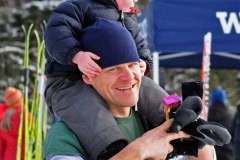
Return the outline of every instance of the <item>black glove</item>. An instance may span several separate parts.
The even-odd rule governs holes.
[[[188,96],[177,109],[173,117],[170,118],[174,118],[174,121],[171,127],[169,132],[173,132],[178,133],[184,127],[196,120],[200,114],[202,110],[202,101],[200,97],[198,96]],[[202,148],[205,144],[200,141],[197,139],[191,138],[187,138],[189,139],[178,139],[170,142],[172,145],[174,149],[169,155],[168,153],[167,159],[169,159],[179,155],[197,156],[198,154],[198,149]]]
[[[214,145],[221,146],[229,143],[231,139],[231,135],[230,134],[227,130],[226,128],[219,124],[214,122],[208,122],[200,118],[197,119],[197,120],[193,122],[182,128],[182,132],[183,131],[188,134],[191,135],[191,138],[174,140],[170,142],[173,146],[174,150],[169,155],[168,153],[167,159],[169,159],[178,155],[181,155],[198,156],[198,150],[207,144],[210,145]]]
[[[188,96],[177,109],[174,117],[174,121],[171,127],[170,126],[170,131],[177,133],[184,127],[192,122],[196,120],[202,111],[202,100],[197,96]]]
[[[201,99],[203,95],[203,83],[200,81],[194,81],[192,82],[186,82],[182,83],[182,91],[183,103],[180,105],[175,114],[174,119],[173,125],[171,126],[170,130],[176,133],[178,133],[183,127],[197,119],[197,118],[200,114],[202,111],[202,101]]]
[[[184,127],[182,130],[183,131],[190,135],[194,138],[197,139],[205,144],[212,145],[223,146],[221,145],[227,144],[230,142],[231,138],[231,136],[227,129],[221,125],[217,123],[213,122],[208,122],[200,118],[197,119],[197,120]]]
[[[204,120],[199,118],[197,119],[202,110],[202,104],[201,99],[203,95],[203,84],[200,80],[195,82],[186,82],[182,84],[182,90],[183,102],[180,106],[176,111],[173,117],[174,119],[173,125],[170,128],[170,132],[174,132],[177,133],[181,130],[191,135],[191,138],[185,139],[180,139],[169,142],[173,145],[174,149],[169,155],[168,153],[167,159],[171,158],[178,155],[185,155],[198,156],[198,149],[202,148],[205,144],[212,145],[216,145],[221,146],[230,142],[231,136],[225,127],[217,123],[213,122],[208,122]]]
[[[178,155],[182,155],[193,156],[197,157],[198,155],[198,149],[204,148],[202,147],[206,145],[205,144],[198,140],[193,138],[189,138],[187,139],[178,139],[170,142],[174,148],[174,150],[170,153],[168,155],[166,159],[170,159]]]

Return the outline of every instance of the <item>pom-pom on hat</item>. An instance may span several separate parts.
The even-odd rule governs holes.
[[[12,107],[21,106],[23,95],[21,91],[16,88],[12,87],[7,87],[5,93],[5,101],[8,107]]]
[[[84,51],[88,51],[93,53],[99,56],[101,58],[95,62],[102,68],[104,68],[121,64],[132,62],[140,61],[135,42],[132,36],[128,30],[121,24],[121,22],[104,19],[100,18],[96,20],[96,22],[91,25],[83,30],[81,40],[82,47]]]

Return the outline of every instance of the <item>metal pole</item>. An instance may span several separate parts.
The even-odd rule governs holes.
[[[159,85],[159,53],[157,52],[153,52],[153,81]]]

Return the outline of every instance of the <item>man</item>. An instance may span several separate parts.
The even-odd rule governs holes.
[[[167,121],[162,125],[151,130],[147,131],[150,125],[144,116],[138,113],[136,105],[138,101],[141,82],[144,74],[141,70],[140,65],[140,59],[138,55],[136,46],[134,41],[127,29],[123,27],[121,23],[115,21],[111,21],[103,19],[100,19],[83,31],[81,43],[84,50],[95,53],[102,58],[96,62],[103,69],[98,76],[83,76],[83,81],[94,89],[105,101],[119,127],[128,140],[129,144],[118,152],[111,156],[101,157],[101,159],[105,159],[122,160],[165,159],[168,153],[170,153],[173,149],[170,141],[181,138],[186,138],[190,136],[182,132],[176,133],[169,133],[167,132],[172,123],[172,119]],[[79,160],[84,160],[91,159],[82,146],[75,134],[62,122],[55,124],[49,132],[45,144],[45,158],[48,160],[58,160],[62,159]],[[199,151],[199,159],[204,160],[210,160],[214,159],[214,148],[207,146]],[[115,146],[109,149],[118,150],[117,148],[122,148],[122,146]],[[82,132],[88,132],[88,128],[82,128]],[[195,159],[195,157],[189,157],[190,160]]]
[[[107,107],[100,97],[96,97],[98,93],[92,94],[87,88],[81,77],[81,73],[88,76],[97,76],[101,70],[101,66],[99,66],[95,63],[100,57],[93,52],[84,49],[80,41],[83,30],[96,21],[97,17],[121,22],[131,34],[134,39],[141,61],[141,68],[146,74],[149,73],[152,63],[152,58],[149,50],[139,32],[140,32],[134,16],[139,11],[134,8],[134,3],[138,0],[69,0],[63,2],[56,7],[49,18],[44,35],[45,46],[46,50],[45,55],[47,62],[45,68],[45,72],[47,79],[45,92],[46,102],[50,110],[71,128],[75,133],[88,153],[95,159],[108,147],[112,144],[121,143],[128,144],[124,136],[118,127]],[[158,99],[153,98],[156,96],[153,90],[163,90],[151,80],[143,77],[140,98],[138,104],[138,110],[142,113],[156,126],[163,122],[165,118],[163,106],[161,102],[162,97],[166,96],[167,92],[162,92],[162,95],[157,95]],[[89,130],[88,135],[80,132],[81,128],[86,128],[87,126]],[[103,126],[108,129],[112,133],[103,132]],[[100,127],[88,127],[93,125],[98,122]],[[94,139],[93,143],[89,144],[84,142]],[[146,110],[144,103],[149,104]],[[87,101],[87,99],[94,99],[94,101]],[[64,95],[60,99],[58,95]],[[90,116],[95,117],[92,121]],[[76,88],[73,83],[78,84]],[[152,98],[147,96],[153,94]],[[146,92],[151,90],[151,94]],[[83,109],[85,114],[81,114]],[[79,121],[84,123],[78,124]],[[96,119],[101,116],[101,119]],[[99,41],[105,37],[103,36]],[[79,84],[81,82],[84,84]]]

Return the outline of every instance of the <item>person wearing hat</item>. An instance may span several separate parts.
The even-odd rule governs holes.
[[[3,111],[0,115],[0,159],[3,160],[16,160],[17,154],[18,134],[19,127],[20,123],[20,118],[22,106],[22,102],[23,96],[22,92],[16,88],[12,87],[7,87],[5,91],[5,100],[6,104],[1,104],[1,108],[0,110]],[[24,155],[24,152],[22,152],[22,155]],[[24,159],[23,156],[22,159]]]
[[[112,117],[127,140],[128,144],[126,145],[121,144],[113,145],[105,151],[99,159],[125,160],[164,159],[173,149],[173,148],[169,141],[176,139],[189,137],[190,136],[182,132],[176,133],[168,133],[168,130],[173,121],[172,119],[167,121],[158,127],[151,130],[152,124],[135,108],[140,96],[140,89],[144,73],[141,71],[140,64],[140,60],[134,40],[128,31],[119,22],[102,19],[98,19],[94,24],[83,30],[81,41],[83,49],[96,53],[96,54],[102,58],[96,63],[104,69],[99,75],[94,77],[90,76],[83,76],[83,80],[91,89],[96,91],[102,98],[106,104],[112,115]],[[85,151],[85,147],[81,144],[89,144],[93,143],[94,139],[83,138],[79,140],[74,132],[63,122],[58,122],[53,125],[48,134],[45,142],[44,151],[45,160],[58,160],[62,159],[79,160],[85,160],[92,159],[92,156]],[[213,160],[214,156],[214,151],[213,147],[207,146],[200,150],[198,159],[205,160]],[[101,121],[101,117],[90,117],[93,115],[87,115],[85,111],[79,112],[76,111],[72,117],[81,116],[88,116],[90,121],[95,118]],[[59,105],[66,94],[56,94],[55,97],[57,101],[52,102]],[[113,133],[113,131],[107,130],[99,123],[98,122],[92,127],[101,128],[106,133]],[[91,131],[86,128],[82,128],[80,132],[84,132],[88,135]],[[80,82],[72,87],[77,90],[82,87]],[[84,123],[90,124],[86,121],[80,121],[76,118],[76,125]],[[99,42],[96,41],[103,36],[105,38]],[[63,90],[68,92],[70,91],[63,86]],[[108,150],[112,150],[114,152],[108,152]],[[196,159],[193,157],[188,157],[191,159]]]
[[[208,121],[211,121],[216,122],[224,126],[231,134],[232,137],[233,135],[233,129],[232,127],[235,114],[236,113],[234,109],[227,105],[227,96],[226,92],[222,89],[217,88],[213,90],[210,97],[211,99],[211,104],[209,108],[208,115]],[[232,141],[228,144],[226,144],[222,146],[215,146],[217,158],[219,160],[234,160],[233,148],[233,144]]]
[[[96,76],[101,72],[102,68],[96,62],[101,61],[101,57],[91,50],[84,50],[83,46],[80,40],[85,29],[100,18],[111,20],[118,22],[129,31],[134,40],[137,50],[137,52],[141,59],[140,66],[145,75],[149,72],[152,65],[152,58],[150,52],[143,39],[140,35],[138,25],[134,19],[134,15],[139,12],[133,5],[138,0],[72,0],[62,2],[52,13],[48,21],[44,36],[46,49],[45,56],[47,60],[45,68],[45,72],[47,79],[47,83],[45,91],[45,96],[47,104],[50,110],[73,130],[81,141],[88,139],[94,139],[91,144],[82,143],[88,153],[95,159],[111,145],[116,145],[127,146],[127,141],[115,122],[101,97],[93,90],[88,89],[89,87],[84,84],[82,80],[82,75],[89,76]],[[156,126],[162,123],[165,119],[164,108],[160,100],[168,94],[151,80],[144,76],[141,84],[140,97],[137,107],[140,112],[150,121]],[[101,37],[96,36],[95,45],[97,46],[105,41],[105,35]],[[102,126],[112,132],[105,132],[94,127],[97,123],[102,123]],[[74,112],[82,112],[86,114],[82,116],[80,115],[74,117]],[[81,128],[87,128],[90,133],[81,132]],[[87,120],[90,122],[79,125],[77,122],[82,121],[86,122]],[[77,84],[83,87],[76,90],[75,85]],[[54,98],[59,94],[62,95],[61,99]],[[122,47],[121,51],[126,50]],[[118,36],[113,34],[113,37]],[[87,118],[85,115],[89,115]]]
[[[236,112],[233,123],[233,137],[234,153],[234,157],[235,159],[233,160],[240,160],[240,151],[239,153],[240,147],[240,135],[239,137],[240,133],[240,100],[237,103]],[[238,90],[238,95],[240,99],[240,91],[240,90]]]

